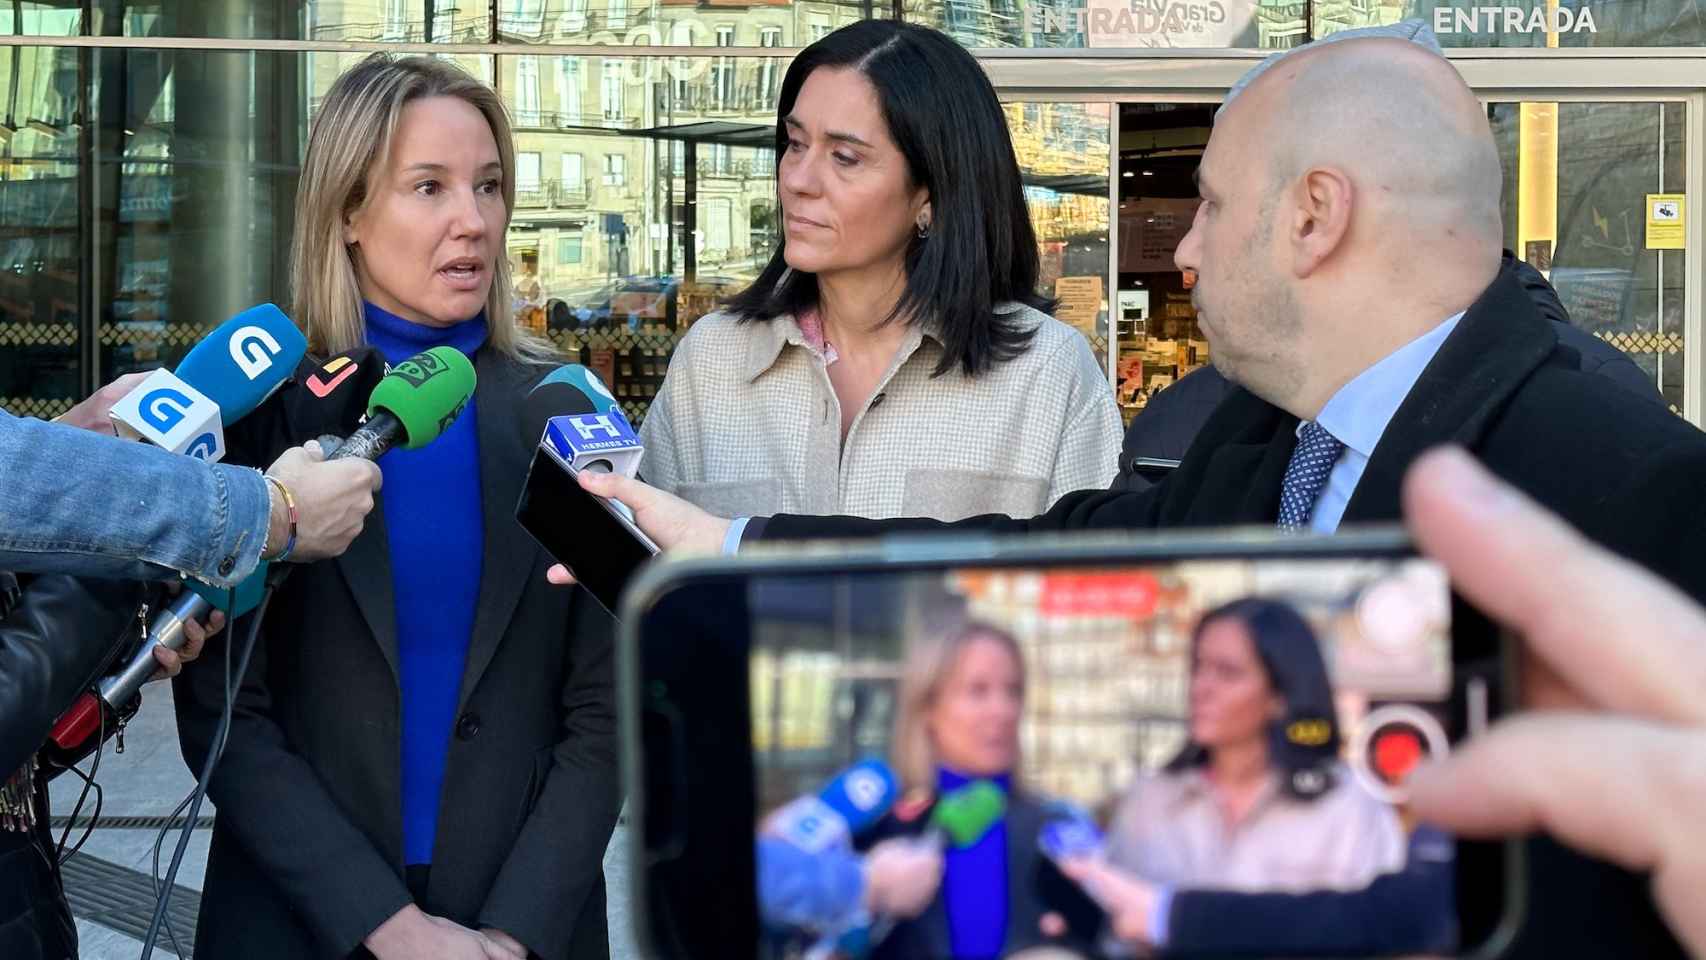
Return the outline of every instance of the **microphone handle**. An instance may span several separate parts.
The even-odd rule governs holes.
[[[357,457],[375,462],[402,436],[402,424],[396,416],[386,410],[379,410],[345,440],[327,434],[317,439],[328,461]],[[293,565],[280,563],[269,568],[265,582],[269,589],[279,589],[288,577]]]
[[[174,650],[182,649],[186,641],[185,624],[192,619],[199,620],[211,610],[211,605],[196,592],[185,589],[169,607],[157,614],[148,625],[146,638],[142,646],[122,670],[103,679],[99,688],[100,697],[116,711],[130,700],[153,675],[159,666],[152,653],[156,646]]]
[[[385,410],[380,410],[374,414],[360,427],[346,439],[340,442],[333,438],[321,438],[320,442],[328,460],[335,460],[356,457],[374,461],[388,451],[402,435],[402,425],[396,416]],[[325,448],[328,441],[333,443],[332,449]]]

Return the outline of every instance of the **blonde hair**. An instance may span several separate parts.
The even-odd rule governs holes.
[[[964,651],[975,642],[990,641],[997,643],[1012,657],[1023,689],[1025,681],[1025,665],[1021,651],[1013,636],[1001,628],[979,621],[965,621],[949,629],[935,633],[912,645],[907,656],[899,687],[898,702],[891,753],[903,790],[935,790],[937,757],[928,729],[928,718],[950,674]]]
[[[365,344],[363,308],[354,255],[344,241],[344,224],[366,204],[374,172],[384,170],[407,104],[430,96],[462,99],[479,111],[488,123],[499,153],[506,231],[515,203],[515,152],[511,128],[501,100],[493,90],[452,63],[430,57],[374,53],[340,76],[329,90],[313,122],[295,201],[295,227],[291,249],[292,312],[314,351],[326,356]],[[491,347],[520,360],[549,361],[558,354],[551,344],[520,329],[510,309],[510,266],[500,238],[485,309]]]

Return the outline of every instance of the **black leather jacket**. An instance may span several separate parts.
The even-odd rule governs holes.
[[[37,577],[21,584],[10,574],[0,572],[0,784],[31,762],[59,715],[90,685],[119,651],[135,641],[136,610],[149,588],[137,583],[78,579],[59,575]],[[0,831],[0,956],[12,960],[72,960],[78,951],[75,925],[59,879],[48,821],[46,778],[37,776],[32,799],[37,823],[31,832]]]
[[[11,609],[0,620],[0,772],[0,781],[28,761],[41,745],[56,720],[95,679],[124,644],[133,643],[137,608],[145,599],[150,587],[134,582],[83,579],[48,574],[24,582]],[[7,584],[13,582],[9,574],[0,583],[0,604],[4,604]]]

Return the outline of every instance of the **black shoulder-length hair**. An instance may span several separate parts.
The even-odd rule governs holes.
[[[1285,601],[1251,596],[1225,604],[1203,615],[1193,634],[1192,653],[1207,626],[1229,618],[1246,626],[1271,688],[1286,702],[1284,714],[1269,726],[1269,763],[1280,775],[1281,787],[1292,796],[1310,800],[1332,788],[1341,739],[1331,683],[1315,632],[1298,611]],[[1207,749],[1191,740],[1166,769],[1176,772],[1208,763]]]
[[[790,139],[785,123],[808,76],[819,67],[858,69],[872,83],[890,135],[904,157],[912,182],[927,189],[933,209],[927,238],[912,237],[905,253],[906,287],[887,322],[935,317],[946,352],[932,375],[940,376],[957,366],[973,377],[1026,351],[1036,330],[994,313],[995,304],[1015,300],[1051,314],[1055,301],[1037,294],[1039,255],[1008,127],[995,91],[975,59],[950,37],[922,26],[867,19],[838,29],[806,48],[790,65],[779,93],[775,144],[778,172]],[[816,306],[819,294],[815,275],[789,269],[784,258],[785,232],[764,271],[750,286],[730,300],[727,307],[744,321],[765,321]]]

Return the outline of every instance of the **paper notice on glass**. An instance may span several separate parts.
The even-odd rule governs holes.
[[[1059,277],[1055,285],[1055,296],[1059,302],[1055,312],[1056,318],[1093,337],[1096,331],[1096,322],[1102,303],[1103,280],[1100,276]]]
[[[1179,244],[1191,228],[1199,200],[1195,198],[1144,198],[1121,205],[1128,208],[1120,212],[1119,267],[1121,273],[1155,273],[1176,271],[1175,252]]]
[[[1681,194],[1646,194],[1647,217],[1646,222],[1646,248],[1650,250],[1684,249],[1686,224],[1685,207],[1685,196]]]

